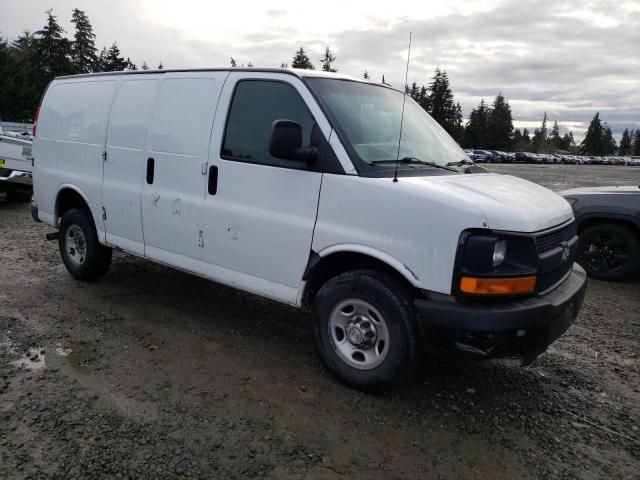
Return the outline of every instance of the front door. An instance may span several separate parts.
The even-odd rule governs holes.
[[[202,210],[205,191],[208,154],[212,125],[220,92],[227,72],[190,72],[182,74],[170,74],[161,82],[149,133],[145,173],[142,196],[142,220],[145,243],[145,255],[156,260],[202,274],[200,258],[204,247],[202,228]]]
[[[310,253],[322,175],[319,164],[309,166],[300,162],[277,159],[269,155],[269,142],[273,121],[280,119],[294,120],[302,125],[304,146],[310,145],[314,119],[309,108],[318,108],[309,99],[308,93],[300,80],[290,75],[261,73],[232,72],[226,81],[214,127],[210,157],[210,189],[206,195],[204,213],[204,259],[207,264],[207,275],[216,280],[285,302],[295,303],[303,275]]]

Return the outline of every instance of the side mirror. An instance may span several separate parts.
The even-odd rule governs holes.
[[[302,126],[297,122],[289,120],[275,120],[272,125],[272,130],[269,147],[269,152],[273,157],[281,159],[297,161],[309,164],[313,163],[317,158],[317,149],[314,147],[302,147]]]

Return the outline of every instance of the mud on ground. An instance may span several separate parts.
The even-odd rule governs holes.
[[[337,384],[322,368],[313,351],[307,314],[124,254],[116,254],[110,272],[97,283],[85,284],[73,280],[63,268],[55,243],[43,239],[50,227],[32,222],[27,204],[0,203],[0,478],[89,478],[112,477],[159,478],[241,478],[264,477],[281,479],[380,478],[479,479],[545,478],[616,479],[640,477],[640,279],[618,284],[590,281],[585,306],[575,325],[530,367],[523,368],[514,360],[480,362],[452,357],[425,357],[413,376],[395,390],[377,395],[361,394]],[[593,184],[640,183],[640,169],[617,167],[497,165],[489,168],[535,180],[556,189]]]

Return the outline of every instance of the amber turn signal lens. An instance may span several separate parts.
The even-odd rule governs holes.
[[[484,295],[497,295],[506,294],[529,293],[535,291],[536,279],[534,275],[529,277],[505,278],[484,278],[462,277],[460,283],[460,290],[465,293]]]

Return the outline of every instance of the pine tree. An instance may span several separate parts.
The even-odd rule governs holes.
[[[534,152],[543,152],[547,150],[548,139],[547,116],[546,112],[544,112],[543,120],[540,128],[535,130],[534,135],[532,141]]]
[[[236,68],[237,66],[237,61],[232,57],[230,57],[230,64],[232,68]]]
[[[286,62],[282,62],[280,66],[282,68],[288,68],[288,64]]]
[[[135,71],[138,70],[137,66],[134,62],[133,63],[129,57],[127,57],[126,62],[126,69],[131,71]]]
[[[453,94],[450,87],[448,75],[445,70],[441,70],[437,68],[428,89],[426,96],[422,104],[423,107],[448,133],[452,134],[456,128],[456,108],[453,98]]]
[[[369,78],[370,78],[368,73],[366,69],[363,74],[363,78],[367,80],[369,80]]]
[[[511,138],[513,131],[513,126],[512,115],[510,106],[500,92],[496,97],[489,112],[488,118],[487,131],[488,136],[486,140],[488,148],[496,150],[506,150],[510,149],[511,143]]]
[[[159,70],[163,70],[164,68],[163,64],[161,63],[163,62],[160,62],[157,68]]]
[[[554,121],[554,124],[552,128],[551,135],[549,136],[548,143],[549,149],[552,151],[559,149],[562,141],[560,134],[559,126],[557,121]]]
[[[483,98],[478,106],[471,111],[469,118],[469,122],[464,130],[463,145],[468,148],[486,148],[488,133],[489,109]]]
[[[562,150],[569,150],[571,146],[575,145],[575,141],[573,135],[571,131],[567,132],[562,138],[558,147]]]
[[[106,55],[102,61],[104,62],[102,66],[104,71],[108,72],[111,71],[121,71],[125,70],[128,66],[127,60],[122,57],[119,49],[116,43],[114,42],[107,52]],[[102,59],[102,52],[101,57]]]
[[[141,70],[149,70],[149,67],[147,63],[145,62],[147,61],[143,61],[142,65],[141,66]]]
[[[293,58],[291,64],[291,68],[308,69],[315,69],[309,58],[306,54],[302,46],[301,46]]]
[[[640,129],[639,127],[636,131],[634,138],[635,139],[634,144],[635,147],[634,154],[640,156]]]
[[[75,29],[74,40],[71,47],[71,58],[76,71],[80,73],[88,73],[94,71],[97,61],[95,42],[95,34],[92,26],[85,12],[76,8],[73,10],[71,22],[75,24]]]
[[[604,151],[602,152],[606,155],[612,155],[616,153],[617,145],[612,133],[611,129],[605,121],[603,128],[603,145]]]
[[[40,30],[36,32],[38,55],[39,64],[43,72],[43,76],[47,83],[57,76],[73,73],[73,68],[70,57],[71,43],[67,38],[63,37],[64,31],[62,27],[57,23],[57,17],[53,15],[53,9],[46,10],[47,18],[47,24]]]
[[[522,141],[524,145],[529,146],[531,142],[531,138],[529,132],[527,128],[524,128],[523,132],[522,133]]]
[[[600,155],[604,154],[605,150],[603,138],[604,134],[604,129],[599,116],[599,112],[597,112],[591,121],[584,139],[580,146],[580,149],[583,154],[596,155]]]
[[[320,60],[322,64],[322,69],[323,71],[332,72],[337,72],[337,69],[332,68],[332,64],[336,59],[336,58],[331,52],[329,46],[327,46],[325,50],[324,56]]]
[[[513,138],[513,142],[512,144],[515,149],[520,150],[522,147],[522,133],[518,127],[514,131]]]
[[[107,50],[106,46],[103,46],[103,48],[100,53],[98,57],[96,65],[94,71],[98,72],[102,72],[106,71],[107,65],[108,50]]]
[[[621,155],[629,155],[631,152],[631,137],[628,128],[625,128],[625,129],[622,135],[621,142],[620,140],[619,153]]]
[[[49,80],[45,76],[40,64],[38,54],[38,40],[28,31],[24,31],[22,35],[15,39],[8,47],[5,66],[0,66],[0,117],[6,120],[28,120],[33,118],[34,111]]]

